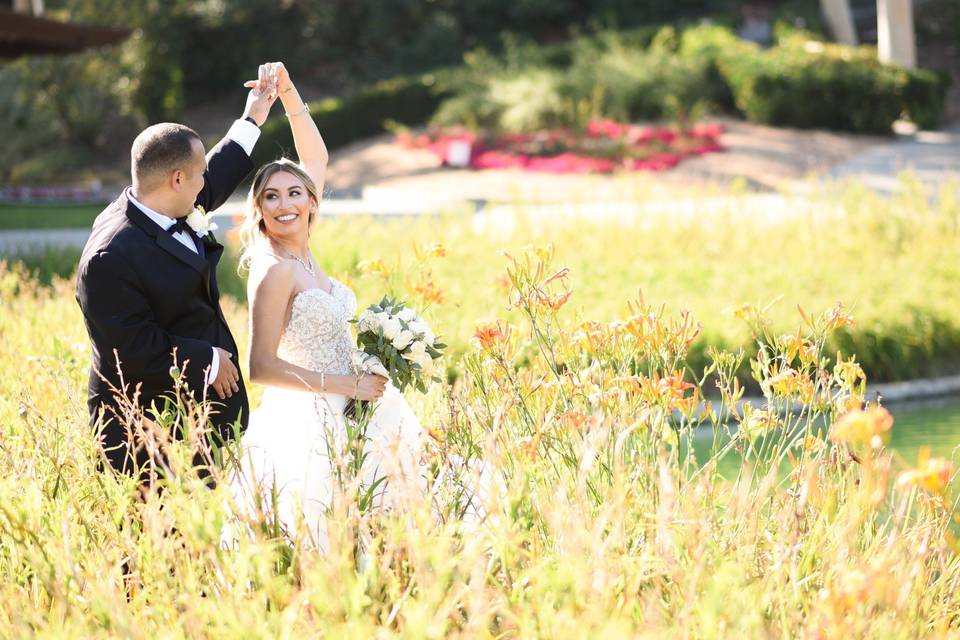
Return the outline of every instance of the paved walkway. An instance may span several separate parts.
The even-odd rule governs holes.
[[[906,170],[913,173],[926,189],[929,195],[935,196],[950,179],[960,180],[960,125],[944,131],[934,132],[920,132],[914,137],[870,148],[862,153],[833,167],[828,174],[829,178],[840,179],[854,178],[860,180],[873,190],[888,195],[896,192],[900,187],[899,175]]]
[[[47,248],[57,249],[83,247],[89,235],[89,231],[85,229],[40,229],[36,230],[10,230],[0,231],[0,255],[14,255],[33,252]]]
[[[741,196],[689,197],[689,193],[696,190],[677,182],[680,171],[707,171],[692,165],[699,161],[732,165],[736,171],[736,155],[714,154],[682,164],[672,172],[650,176],[557,176],[492,171],[472,172],[422,167],[404,168],[409,173],[400,180],[387,174],[367,173],[375,183],[367,186],[337,187],[337,168],[332,166],[330,184],[335,194],[352,196],[345,198],[326,198],[321,206],[321,216],[373,215],[379,217],[410,216],[444,212],[472,215],[475,226],[511,224],[519,211],[535,219],[585,215],[594,218],[624,218],[667,215],[676,218],[721,214],[773,221],[791,213],[809,214],[808,208],[800,205],[815,182],[794,180],[791,187],[775,193],[749,193]],[[910,170],[933,197],[952,179],[960,180],[960,125],[941,132],[920,132],[916,136],[885,143],[873,138],[855,144],[836,134],[809,132],[812,139],[819,135],[829,137],[815,142],[843,147],[844,158],[820,173],[820,183],[841,179],[858,179],[881,194],[890,195],[900,189],[900,173]],[[44,230],[0,231],[0,255],[14,254],[46,247],[83,247],[89,231],[76,229],[48,229]],[[244,194],[238,194],[215,212],[222,236],[246,210]],[[791,130],[761,131],[771,146],[781,137],[794,134]],[[759,155],[776,165],[776,153],[765,147]],[[750,137],[737,130],[755,126],[742,124],[731,126],[734,136]],[[779,141],[784,148],[775,150],[783,155],[792,144]],[[530,190],[533,183],[545,186],[546,190]],[[373,144],[374,148],[392,143],[382,141]],[[706,173],[716,174],[716,166]],[[751,129],[751,136],[761,135]]]

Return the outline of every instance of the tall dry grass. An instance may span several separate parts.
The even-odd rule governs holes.
[[[633,293],[612,317],[572,322],[566,315],[576,272],[562,267],[552,244],[508,251],[500,270],[501,294],[485,296],[491,320],[469,329],[473,344],[459,362],[456,384],[437,386],[416,405],[433,437],[427,454],[430,490],[405,495],[405,508],[386,514],[361,508],[346,495],[330,512],[331,551],[322,556],[254,518],[234,549],[222,550],[219,536],[231,503],[223,486],[209,491],[187,468],[183,445],[172,449],[173,470],[161,493],[138,501],[133,483],[97,470],[98,453],[86,425],[83,395],[87,345],[69,281],[42,288],[8,267],[0,268],[0,372],[0,583],[0,635],[76,637],[297,637],[305,635],[407,637],[945,637],[960,631],[960,565],[956,490],[951,461],[935,457],[903,462],[882,446],[892,424],[885,409],[863,405],[864,374],[852,357],[833,364],[826,344],[850,322],[842,306],[795,310],[793,331],[780,331],[757,306],[738,308],[759,355],[745,360],[767,398],[762,406],[737,410],[741,353],[710,350],[705,368],[688,367],[689,350],[704,329],[693,313],[672,311]],[[710,460],[696,461],[689,443],[704,425],[718,433]],[[716,462],[728,447],[739,451],[744,461],[736,477],[721,478]],[[707,411],[701,400],[709,391],[723,397],[720,411]],[[241,307],[228,305],[232,326],[243,327]],[[821,421],[830,425],[830,441],[815,436]]]

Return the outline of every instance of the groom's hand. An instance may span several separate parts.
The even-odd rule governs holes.
[[[251,87],[244,112],[242,118],[250,117],[254,119],[258,127],[263,125],[269,114],[272,105],[278,96],[275,74],[271,74],[271,65],[260,65],[257,81],[248,82],[246,86]]]
[[[219,358],[219,368],[216,378],[212,381],[211,385],[221,400],[232,397],[233,393],[239,391],[239,372],[232,360],[232,354],[224,349],[217,347]]]

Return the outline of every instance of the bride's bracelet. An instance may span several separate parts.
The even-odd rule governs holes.
[[[359,389],[360,375],[356,375],[355,378],[355,384],[354,395],[355,399],[358,394]]]
[[[309,113],[310,110],[309,105],[305,102],[302,110],[298,111],[294,113],[285,113],[286,117],[290,118],[296,116],[306,113]]]
[[[325,373],[321,372],[320,386],[320,390],[321,392],[325,392],[326,391],[325,378]]]

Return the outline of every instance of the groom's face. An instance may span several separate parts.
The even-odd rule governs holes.
[[[188,214],[193,208],[197,198],[204,185],[204,173],[206,169],[206,161],[203,143],[195,139],[192,142],[192,155],[190,159],[180,171],[178,189],[178,206],[180,215]]]

